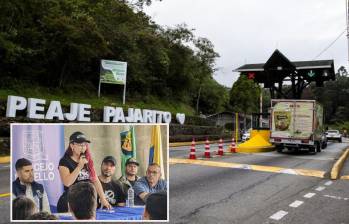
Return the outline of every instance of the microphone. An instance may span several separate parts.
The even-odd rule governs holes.
[[[80,158],[86,158],[86,152],[81,152],[80,154]]]

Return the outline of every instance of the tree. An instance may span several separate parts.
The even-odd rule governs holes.
[[[325,122],[329,123],[342,122],[348,120],[349,116],[349,112],[347,108],[349,108],[349,79],[348,74],[345,67],[341,66],[338,70],[336,74],[336,81],[328,81],[324,83],[324,87],[317,87],[312,84],[310,88],[316,100],[320,102],[324,106],[325,116]]]
[[[162,27],[153,22],[149,16],[142,11],[143,6],[151,4],[155,0],[107,0],[99,1],[77,0],[43,0],[20,1],[2,0],[0,4],[0,70],[1,79],[8,81],[0,83],[1,87],[9,88],[8,82],[23,82],[27,80],[30,84],[59,89],[69,93],[81,92],[95,94],[98,84],[100,64],[100,59],[107,59],[127,62],[127,91],[128,98],[146,101],[155,97],[166,101],[186,103],[205,113],[213,113],[224,109],[227,103],[227,90],[216,82],[212,77],[215,70],[215,60],[219,55],[215,52],[213,44],[206,38],[196,37],[192,29],[183,24],[172,27]],[[105,93],[115,95],[115,86],[105,85]]]
[[[240,76],[236,82],[235,81],[230,92],[230,105],[235,113],[236,112],[242,113],[245,116],[254,112],[258,112],[259,104],[259,99],[261,90],[259,86],[254,81],[250,80],[245,76]],[[244,120],[244,126],[246,126],[245,119]]]

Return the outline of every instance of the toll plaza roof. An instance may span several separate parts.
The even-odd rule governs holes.
[[[283,81],[288,81],[292,78],[301,79],[305,80],[308,82],[316,82],[316,86],[322,86],[324,81],[335,80],[334,60],[323,60],[301,61],[291,61],[286,57],[278,50],[276,49],[266,63],[252,64],[245,64],[232,71],[241,72],[241,75],[246,75],[249,79],[253,79],[256,83],[264,83],[267,89],[275,83],[279,83]],[[284,79],[287,77],[291,78],[289,79],[289,80]]]
[[[319,60],[315,61],[296,61],[291,63],[296,67],[297,70],[308,69],[328,68],[331,68],[333,65],[333,60]],[[234,71],[238,72],[255,71],[264,71],[264,63],[259,63],[261,64],[246,64],[234,70]]]

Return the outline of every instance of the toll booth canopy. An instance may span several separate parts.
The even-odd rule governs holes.
[[[300,99],[303,91],[310,83],[315,82],[317,87],[322,87],[325,81],[335,80],[334,60],[295,61],[291,62],[288,58],[283,55],[279,50],[275,50],[266,63],[254,64],[246,64],[234,70],[235,71],[253,80],[257,83],[262,84],[264,88],[270,88],[270,93],[272,98],[296,99]],[[283,82],[288,82],[289,86],[287,87],[283,86]]]

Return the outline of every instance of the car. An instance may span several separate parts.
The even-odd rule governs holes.
[[[326,134],[327,140],[335,140],[339,142],[342,142],[342,134],[337,130],[329,130],[325,132],[327,133]]]
[[[247,131],[243,133],[242,137],[242,141],[244,142],[250,139],[250,133],[251,132]]]

